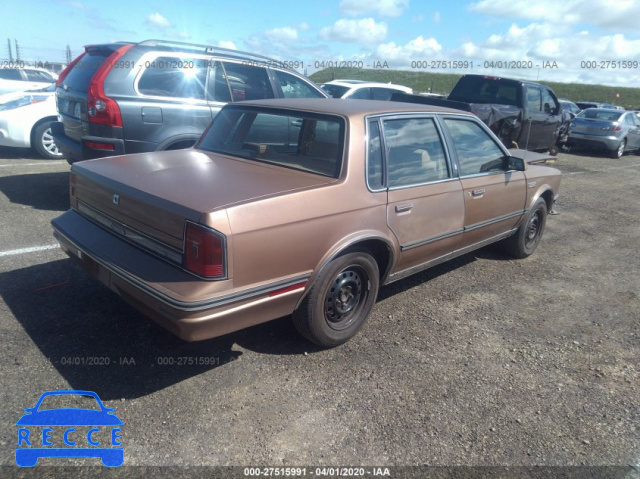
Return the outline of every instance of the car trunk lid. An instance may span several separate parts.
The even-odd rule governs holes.
[[[205,213],[295,190],[314,187],[336,181],[335,179],[241,159],[190,149],[133,155],[126,155],[76,163],[72,169],[75,183],[72,201],[77,201],[79,211],[89,217],[97,215],[105,217],[99,222],[121,234],[129,228],[176,248],[182,248],[185,220],[199,222]],[[115,220],[113,226],[108,223],[110,219]]]

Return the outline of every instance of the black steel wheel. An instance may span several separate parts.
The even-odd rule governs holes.
[[[347,341],[355,335],[365,322],[375,302],[379,286],[379,270],[374,258],[366,252],[355,252],[339,256],[328,264],[319,274],[307,295],[293,314],[294,323],[298,331],[309,340],[323,347],[334,347]]]
[[[547,213],[548,215],[547,204],[543,198],[539,198],[529,211],[525,219],[514,235],[505,240],[505,244],[510,254],[517,258],[525,258],[533,254],[539,243],[542,237],[546,223]]]

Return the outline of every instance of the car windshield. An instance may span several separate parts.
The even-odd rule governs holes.
[[[334,98],[341,98],[345,93],[349,91],[349,88],[343,86],[331,84],[325,84],[320,87],[328,94]]]
[[[215,118],[210,128],[200,141],[199,149],[219,153],[322,175],[337,178],[341,170],[345,129],[344,119],[333,116],[283,110],[231,106],[222,109]]]
[[[101,409],[95,398],[92,396],[87,396],[74,393],[75,394],[63,394],[49,395],[44,397],[37,411],[68,408],[83,409],[87,409],[100,411]]]
[[[584,110],[578,114],[578,117],[588,119],[593,119],[611,121],[618,121],[622,113],[621,112],[594,108],[590,108],[585,110]]]

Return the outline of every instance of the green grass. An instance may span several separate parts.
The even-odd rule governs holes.
[[[447,95],[461,76],[460,74],[453,74],[431,73],[397,70],[342,68],[332,68],[318,71],[309,76],[315,83],[323,83],[336,79],[350,79],[372,81],[386,83],[394,83],[410,87],[416,92],[429,92]],[[558,97],[568,99],[572,101],[603,101],[622,106],[628,109],[640,109],[640,88],[632,88],[572,83],[562,83],[539,81],[540,83],[550,86]],[[617,92],[621,97],[616,97]]]

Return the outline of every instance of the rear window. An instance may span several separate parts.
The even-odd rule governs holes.
[[[325,84],[320,87],[328,94],[334,98],[340,98],[350,89],[343,86],[331,84]]]
[[[90,81],[98,69],[112,52],[110,51],[98,50],[94,50],[86,53],[75,66],[71,70],[62,83],[72,91],[77,92],[87,92]]]
[[[618,121],[622,113],[609,110],[603,110],[592,108],[581,111],[577,116],[582,118],[602,120],[609,121]]]
[[[509,80],[479,77],[462,77],[449,95],[448,99],[470,103],[482,103],[487,104],[491,103],[518,106],[521,104],[520,99],[520,89],[518,83]]]
[[[300,112],[227,107],[221,110],[215,118],[210,128],[199,144],[200,149],[326,176],[337,178],[340,174],[342,162],[345,127],[344,120],[338,117]]]
[[[15,69],[0,69],[0,79],[11,80],[22,80],[22,78],[19,71]]]

